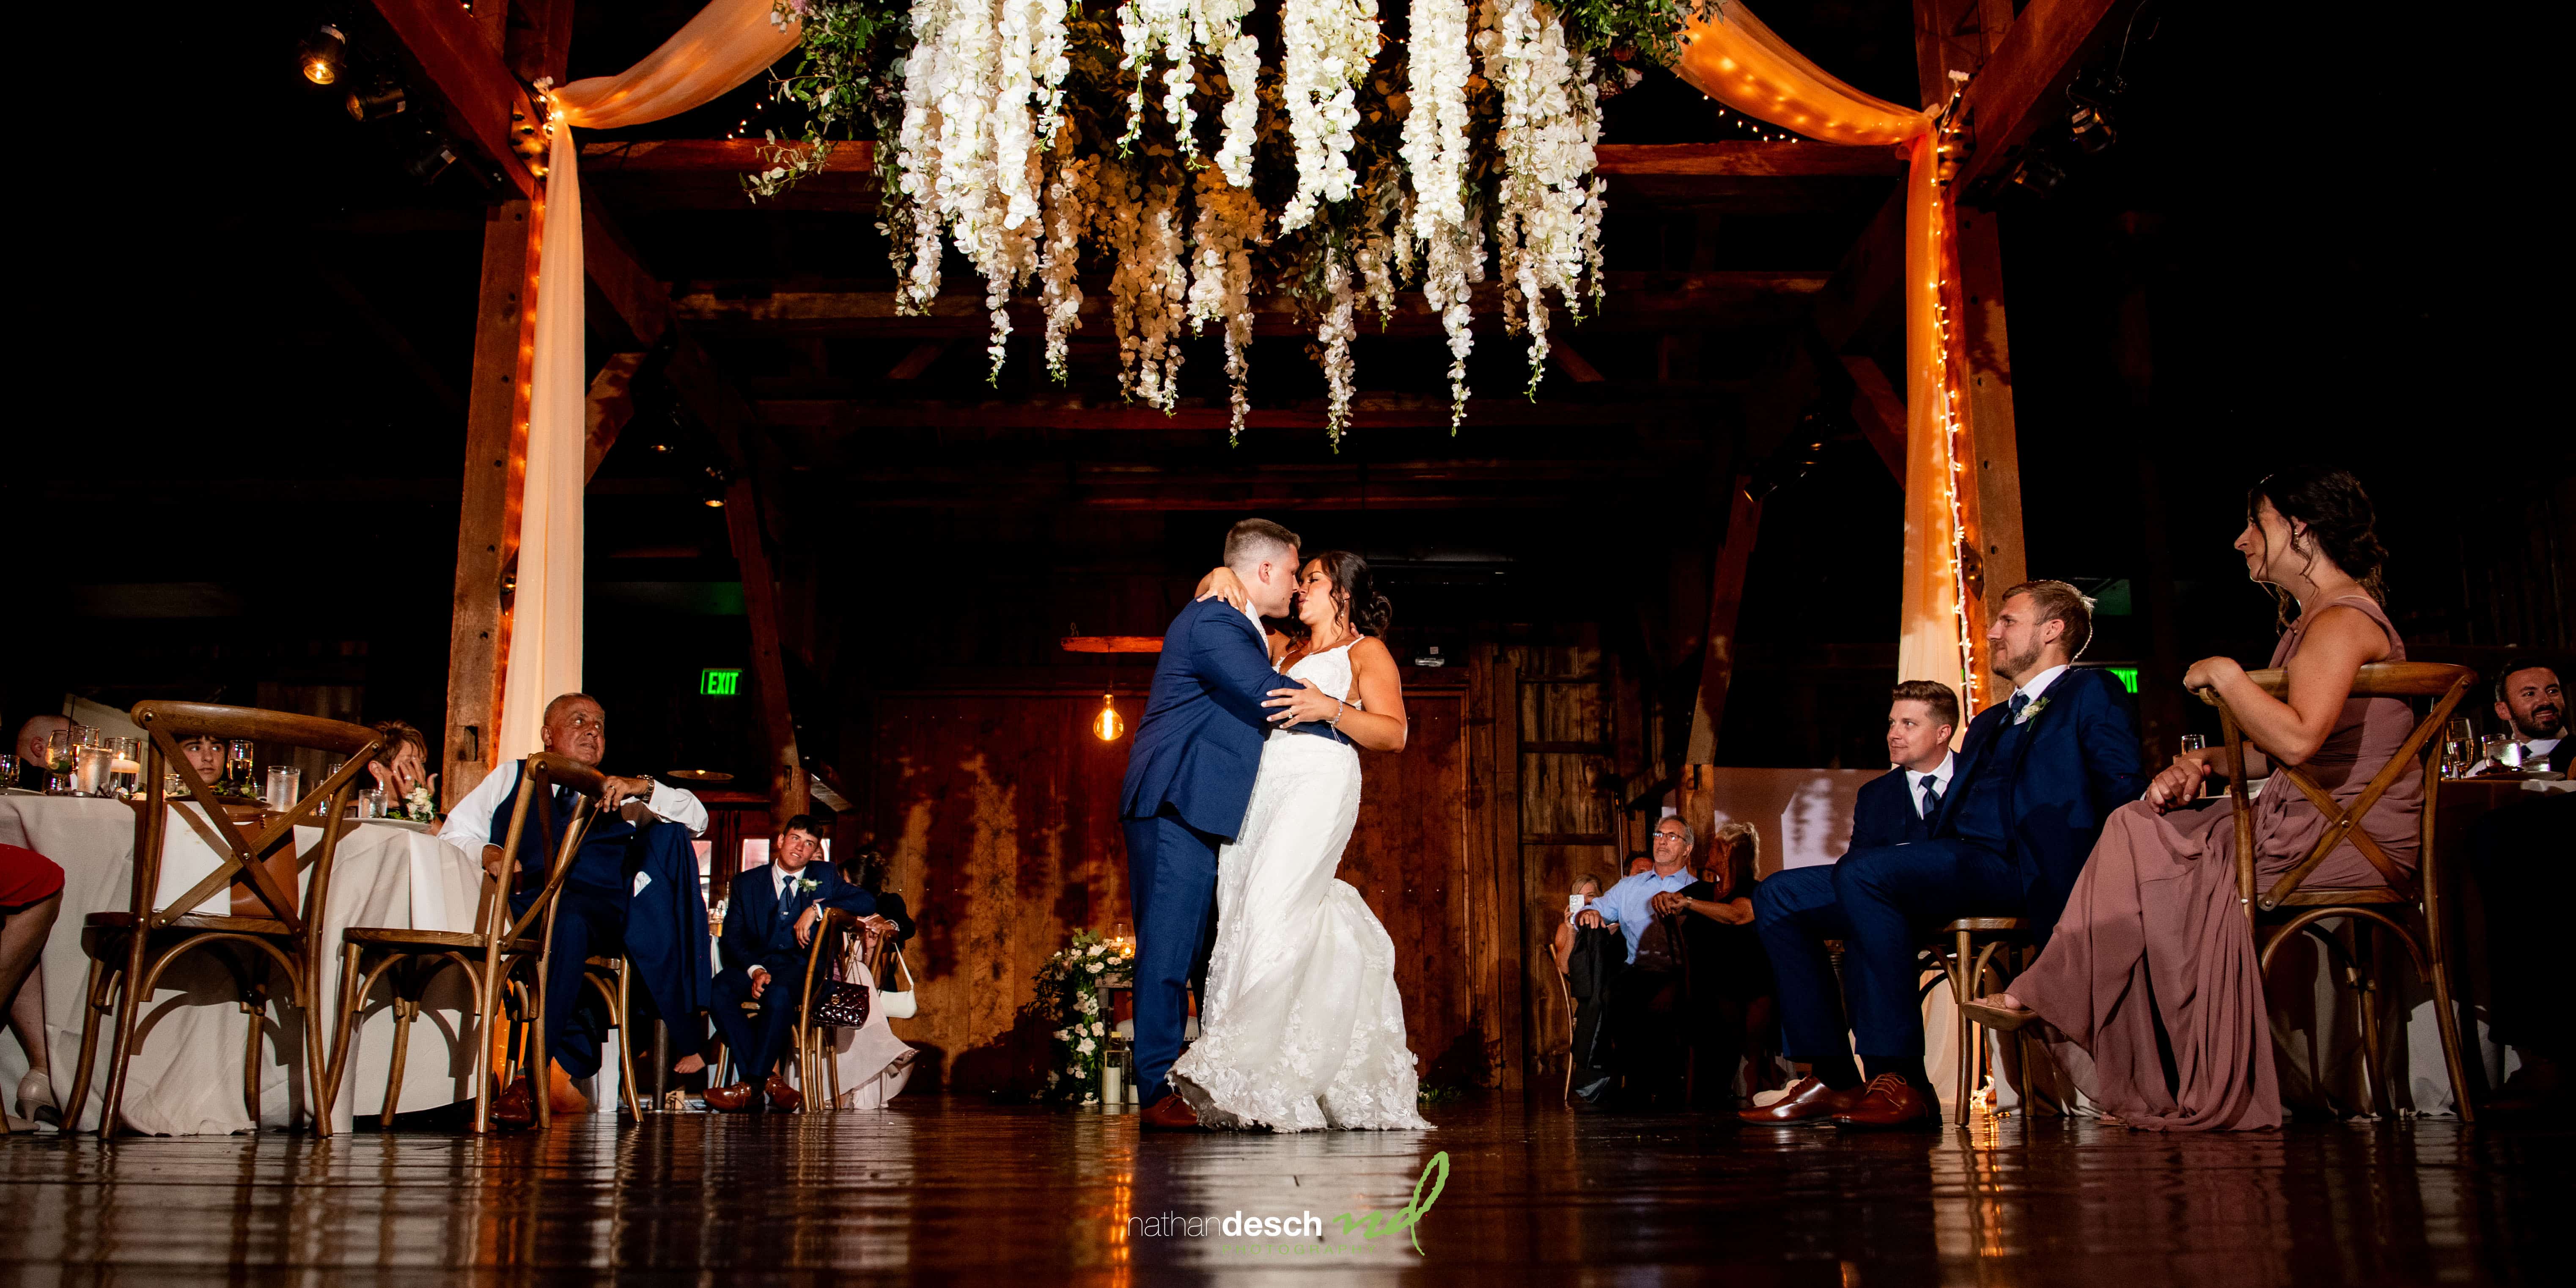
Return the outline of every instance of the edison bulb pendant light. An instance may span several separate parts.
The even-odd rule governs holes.
[[[1102,741],[1114,741],[1124,732],[1124,722],[1115,709],[1113,695],[1104,693],[1104,706],[1097,714],[1093,723],[1094,732]]]

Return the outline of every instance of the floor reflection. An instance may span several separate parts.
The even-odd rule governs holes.
[[[2312,1125],[2232,1137],[2162,1137],[2048,1118],[1980,1119],[1966,1131],[1878,1136],[1740,1129],[1724,1118],[1591,1116],[1501,1099],[1444,1105],[1433,1134],[1138,1136],[1133,1117],[924,1098],[883,1110],[758,1120],[657,1116],[634,1128],[610,1118],[569,1119],[543,1137],[293,1136],[0,1141],[0,1176],[15,1228],[0,1261],[37,1282],[225,1274],[244,1281],[341,1283],[352,1272],[471,1272],[492,1282],[641,1272],[730,1279],[906,1270],[1025,1288],[1075,1279],[1124,1287],[1182,1278],[1440,1277],[1484,1281],[1657,1279],[1677,1267],[1722,1267],[1729,1279],[1790,1285],[1999,1284],[2515,1282],[2557,1222],[2558,1135],[2429,1122]],[[1433,1157],[1446,1155],[1447,1180],[1416,1226],[1362,1239],[1335,1218],[1405,1210]],[[1236,1217],[1317,1218],[1323,1232],[1252,1236],[1224,1229]]]

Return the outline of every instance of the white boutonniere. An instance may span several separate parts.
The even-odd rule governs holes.
[[[788,884],[791,891],[800,894],[810,894],[819,888],[819,883],[813,879],[799,876],[790,878]]]
[[[2043,696],[2031,702],[2023,711],[2015,722],[2017,724],[2025,724],[2037,719],[2048,706],[2051,699]]]

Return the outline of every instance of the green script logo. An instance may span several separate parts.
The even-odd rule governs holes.
[[[1405,1230],[1419,1255],[1422,1251],[1417,1235],[1412,1229],[1430,1209],[1444,1187],[1449,1171],[1448,1155],[1442,1150],[1429,1160],[1408,1204],[1391,1215],[1372,1209],[1360,1215],[1345,1213],[1333,1218],[1345,1237],[1355,1232],[1372,1241],[1393,1230]]]

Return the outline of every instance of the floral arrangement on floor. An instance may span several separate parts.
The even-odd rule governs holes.
[[[1069,332],[1078,327],[1085,265],[1107,277],[1123,392],[1140,403],[1173,410],[1184,335],[1221,327],[1236,439],[1246,422],[1253,294],[1283,294],[1316,325],[1313,352],[1328,378],[1328,433],[1338,447],[1356,385],[1350,347],[1363,306],[1389,317],[1399,288],[1418,284],[1449,340],[1453,433],[1465,413],[1474,285],[1494,275],[1508,332],[1526,339],[1533,396],[1548,353],[1549,299],[1578,319],[1601,298],[1602,181],[1593,174],[1600,99],[1636,83],[1635,61],[1673,62],[1686,15],[1716,0],[914,0],[777,0],[775,22],[804,21],[798,64],[780,90],[810,113],[802,138],[768,137],[765,171],[745,179],[754,198],[774,196],[823,166],[835,141],[872,136],[901,312],[926,312],[940,288],[944,251],[952,248],[985,279],[994,371],[1009,353],[1011,301],[1034,291],[1049,370],[1063,380]]]
[[[1098,1102],[1102,1064],[1110,1032],[1109,1017],[1101,1012],[1098,989],[1102,977],[1124,974],[1132,967],[1132,949],[1086,928],[1074,931],[1066,947],[1055,953],[1035,975],[1036,995],[1030,1011],[1051,1027],[1054,1049],[1044,1099],[1092,1104]]]

